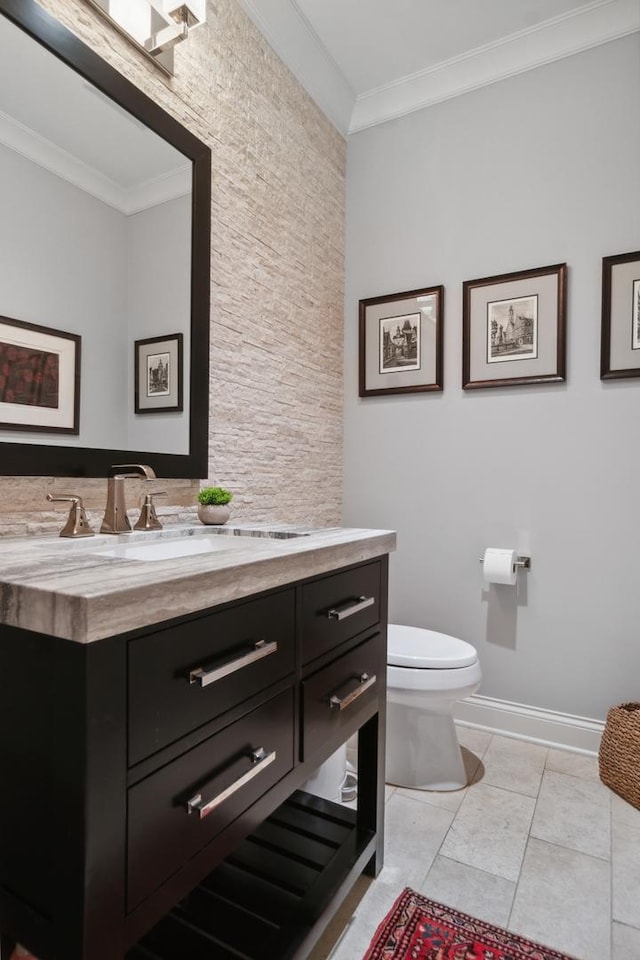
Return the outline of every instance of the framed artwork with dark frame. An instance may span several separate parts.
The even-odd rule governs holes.
[[[80,366],[81,336],[39,325],[0,316],[0,428],[10,430],[79,434],[80,392]]]
[[[364,397],[432,391],[442,391],[444,286],[439,285],[401,293],[359,300],[359,396]]]
[[[640,250],[632,253],[603,257],[602,288],[601,361],[601,379],[614,379],[640,376]]]
[[[566,375],[566,267],[565,263],[463,282],[463,364],[462,389],[482,388],[565,381]]]
[[[154,337],[135,341],[135,414],[147,414],[183,411],[183,333],[176,333],[169,335]]]

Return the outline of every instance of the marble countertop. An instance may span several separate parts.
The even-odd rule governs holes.
[[[228,525],[218,528],[198,526],[166,526],[163,530],[76,539],[53,537],[1,538],[0,543],[0,623],[85,643],[150,625],[386,554],[394,550],[396,539],[392,531],[334,527],[323,529],[279,526]],[[170,555],[192,547],[192,555]]]

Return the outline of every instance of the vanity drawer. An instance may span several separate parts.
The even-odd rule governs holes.
[[[337,745],[357,730],[365,718],[364,714],[380,696],[384,696],[386,688],[384,645],[379,633],[369,640],[351,650],[302,682],[302,730],[301,747],[303,760],[312,759],[318,750],[327,749],[333,742]]]
[[[295,610],[294,590],[286,590],[132,640],[129,645],[129,765],[134,764],[284,677],[294,669]]]
[[[344,641],[377,624],[380,620],[381,564],[378,561],[314,581],[302,587],[302,660],[306,663],[337,646]]]
[[[214,839],[220,831],[239,816],[293,767],[293,689],[285,691],[128,790],[128,883],[127,904],[129,912],[199,850]]]

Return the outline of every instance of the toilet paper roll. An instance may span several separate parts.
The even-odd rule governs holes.
[[[515,585],[517,578],[517,569],[514,565],[518,555],[515,550],[499,548],[486,548],[483,559],[483,575],[486,583],[490,583],[510,585]]]

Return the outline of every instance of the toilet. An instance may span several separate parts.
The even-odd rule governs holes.
[[[453,709],[456,701],[469,697],[480,687],[481,670],[476,650],[471,644],[455,637],[425,629],[404,625],[388,624],[386,781],[391,784],[418,789],[437,791],[449,791],[463,788],[468,783],[453,718]]]

